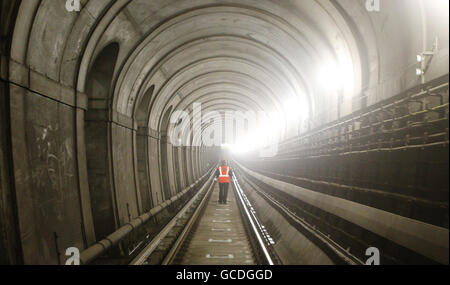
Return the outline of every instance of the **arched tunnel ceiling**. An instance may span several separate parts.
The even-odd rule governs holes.
[[[0,52],[0,85],[1,133],[3,139],[0,143],[2,183],[12,195],[7,200],[18,213],[11,212],[13,237],[21,242],[25,264],[60,261],[53,250],[57,228],[60,248],[74,247],[74,240],[84,249],[122,226],[132,224],[131,217],[137,217],[167,200],[202,180],[221,155],[217,148],[208,148],[202,137],[227,125],[226,113],[237,111],[236,118],[243,121],[250,112],[274,112],[288,117],[294,113],[295,120],[278,121],[276,117],[264,126],[280,128],[284,141],[277,141],[280,152],[272,159],[253,160],[253,154],[240,146],[266,140],[258,133],[267,133],[262,127],[230,148],[238,155],[245,153],[265,171],[290,168],[311,186],[311,175],[332,194],[314,195],[317,201],[305,200],[313,205],[334,205],[335,198],[344,201],[340,217],[375,234],[385,235],[392,243],[379,242],[396,254],[395,243],[414,251],[403,260],[408,261],[418,253],[447,264],[449,259],[441,248],[448,248],[448,229],[439,232],[439,239],[429,238],[424,245],[422,237],[442,226],[449,228],[442,200],[448,189],[448,177],[442,167],[445,149],[434,152],[438,145],[434,140],[441,137],[439,144],[448,146],[443,125],[448,91],[439,99],[431,88],[426,91],[425,104],[410,101],[416,91],[448,81],[448,0],[385,0],[379,12],[369,11],[364,0],[81,0],[82,8],[79,12],[67,10],[63,1],[12,0],[1,2],[2,44]],[[417,75],[417,55],[424,55],[432,49],[433,56],[425,74]],[[358,215],[369,208],[375,220],[381,212],[387,223],[380,227]],[[401,159],[392,153],[394,135],[383,126],[389,125],[398,132],[402,146],[395,149]],[[359,185],[374,185],[372,191],[356,196],[351,193]],[[365,165],[368,152],[379,154],[379,148],[387,146],[385,154]],[[409,120],[408,112],[419,119],[407,123],[415,137],[404,134],[404,120]],[[104,207],[107,203],[110,226],[103,228]],[[432,211],[416,202],[430,199],[430,205],[438,206]],[[336,176],[344,177],[341,188],[326,188],[336,183]],[[291,194],[302,192],[289,177]],[[267,182],[278,180],[264,175],[252,177]],[[204,120],[195,120],[200,103]],[[401,115],[395,123],[387,120],[398,111]],[[322,187],[308,186],[304,190],[322,192]],[[335,214],[333,207],[323,206],[324,213]],[[178,147],[174,139],[183,139],[186,147]],[[424,164],[422,153],[429,153],[432,158]],[[380,176],[390,181],[388,185],[379,185]],[[415,228],[431,221],[424,232]],[[332,79],[344,79],[337,89]],[[426,135],[415,138],[419,126]],[[360,244],[359,236],[353,241],[344,245]],[[405,98],[406,104],[398,106],[398,98]],[[360,151],[360,146],[367,143],[367,151]],[[391,219],[393,214],[404,217],[398,220]],[[433,127],[435,134],[428,133],[432,121]],[[387,140],[372,143],[381,136]],[[417,252],[413,243],[422,244]]]
[[[365,1],[359,0],[350,5],[346,1],[334,0],[285,1],[253,0],[240,1],[236,0],[155,1],[139,0],[95,1],[81,1],[83,8],[80,13],[68,14],[63,5],[53,5],[45,1],[30,0],[22,3],[18,18],[30,20],[17,22],[11,56],[17,63],[29,65],[32,70],[64,85],[76,87],[79,93],[85,93],[88,73],[98,54],[109,44],[116,42],[120,47],[113,80],[111,106],[113,111],[130,118],[136,118],[140,102],[151,86],[155,87],[146,109],[149,128],[160,131],[162,114],[170,108],[191,110],[194,102],[220,102],[225,96],[236,102],[230,108],[255,111],[259,110],[283,112],[283,104],[291,97],[297,98],[312,120],[322,123],[336,118],[337,95],[327,88],[327,82],[320,82],[318,78],[323,68],[331,64],[339,67],[336,71],[347,76],[340,92],[347,104],[346,113],[352,112],[353,98],[367,92],[386,92],[378,87],[382,79],[387,82],[383,89],[394,90],[401,88],[399,76],[386,77],[393,71],[411,65],[400,48],[425,44],[426,34],[422,40],[383,39],[374,24],[381,20],[365,11]],[[418,1],[408,7],[411,16],[403,23],[393,20],[387,24],[400,37],[406,28],[421,26],[414,16],[424,16],[423,6]],[[406,6],[386,2],[387,10],[400,11]],[[24,38],[29,39],[28,48],[24,48]],[[203,109],[214,108],[214,103]],[[27,53],[28,49],[40,52]],[[398,65],[390,62],[401,61]],[[46,21],[50,16],[54,21]]]
[[[222,103],[221,98],[227,96],[236,103],[223,107],[239,110],[276,110],[281,113],[283,101],[292,96],[298,97],[312,112],[314,107],[314,97],[321,93],[320,86],[314,86],[312,75],[317,73],[324,59],[339,61],[346,57],[351,60],[349,46],[343,34],[346,29],[340,29],[335,21],[338,16],[337,10],[326,1],[297,1],[278,3],[259,1],[226,1],[222,3],[206,1],[193,1],[188,8],[178,2],[165,1],[162,8],[148,1],[130,1],[109,25],[98,42],[95,53],[99,52],[105,44],[115,41],[122,42],[116,73],[113,107],[120,113],[132,116],[137,103],[149,87],[154,84],[155,88],[149,120],[149,127],[159,129],[163,112],[171,106],[184,109],[189,108],[195,102],[202,103],[215,102],[204,106],[204,112]],[[170,13],[171,17],[165,18],[159,22],[141,11],[150,11],[160,14]],[[130,33],[130,26],[124,23],[124,17],[133,24],[134,33]],[[217,90],[204,93],[207,86],[213,86]]]

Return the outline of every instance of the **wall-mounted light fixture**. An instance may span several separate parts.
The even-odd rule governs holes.
[[[416,56],[416,60],[420,65],[420,67],[416,68],[416,75],[421,77],[422,84],[426,83],[425,82],[425,75],[429,68],[434,55],[435,55],[438,49],[438,38],[435,38],[432,51],[425,51],[421,53]]]

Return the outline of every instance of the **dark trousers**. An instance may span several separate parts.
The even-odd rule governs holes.
[[[229,183],[219,183],[219,202],[221,203],[225,203],[227,202],[227,198],[228,192]]]

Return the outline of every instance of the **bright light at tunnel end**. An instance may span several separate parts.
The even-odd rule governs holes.
[[[319,78],[318,78],[322,86],[326,88],[329,91],[337,91],[341,89],[342,87],[343,75],[338,69],[335,64],[326,64],[320,69],[319,74]]]
[[[287,128],[291,125],[295,126],[302,120],[308,117],[308,105],[297,97],[292,96],[281,103],[281,109],[270,112],[233,112],[229,111],[225,112],[207,112],[203,113],[201,103],[194,103],[193,108],[194,112],[174,111],[171,116],[170,121],[169,135],[172,145],[177,146],[217,146],[224,150],[236,155],[245,154],[251,152],[257,152],[262,157],[272,157],[276,155],[278,151],[278,143],[283,139]]]

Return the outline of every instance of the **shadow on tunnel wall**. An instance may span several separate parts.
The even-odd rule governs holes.
[[[116,220],[114,212],[113,199],[113,188],[111,176],[111,168],[112,169],[109,144],[111,130],[110,129],[109,115],[111,100],[111,92],[112,78],[120,46],[116,43],[111,43],[100,52],[93,64],[88,76],[86,91],[88,96],[88,109],[85,115],[85,132],[86,150],[87,168],[89,189],[96,240],[101,240],[116,229]]]

